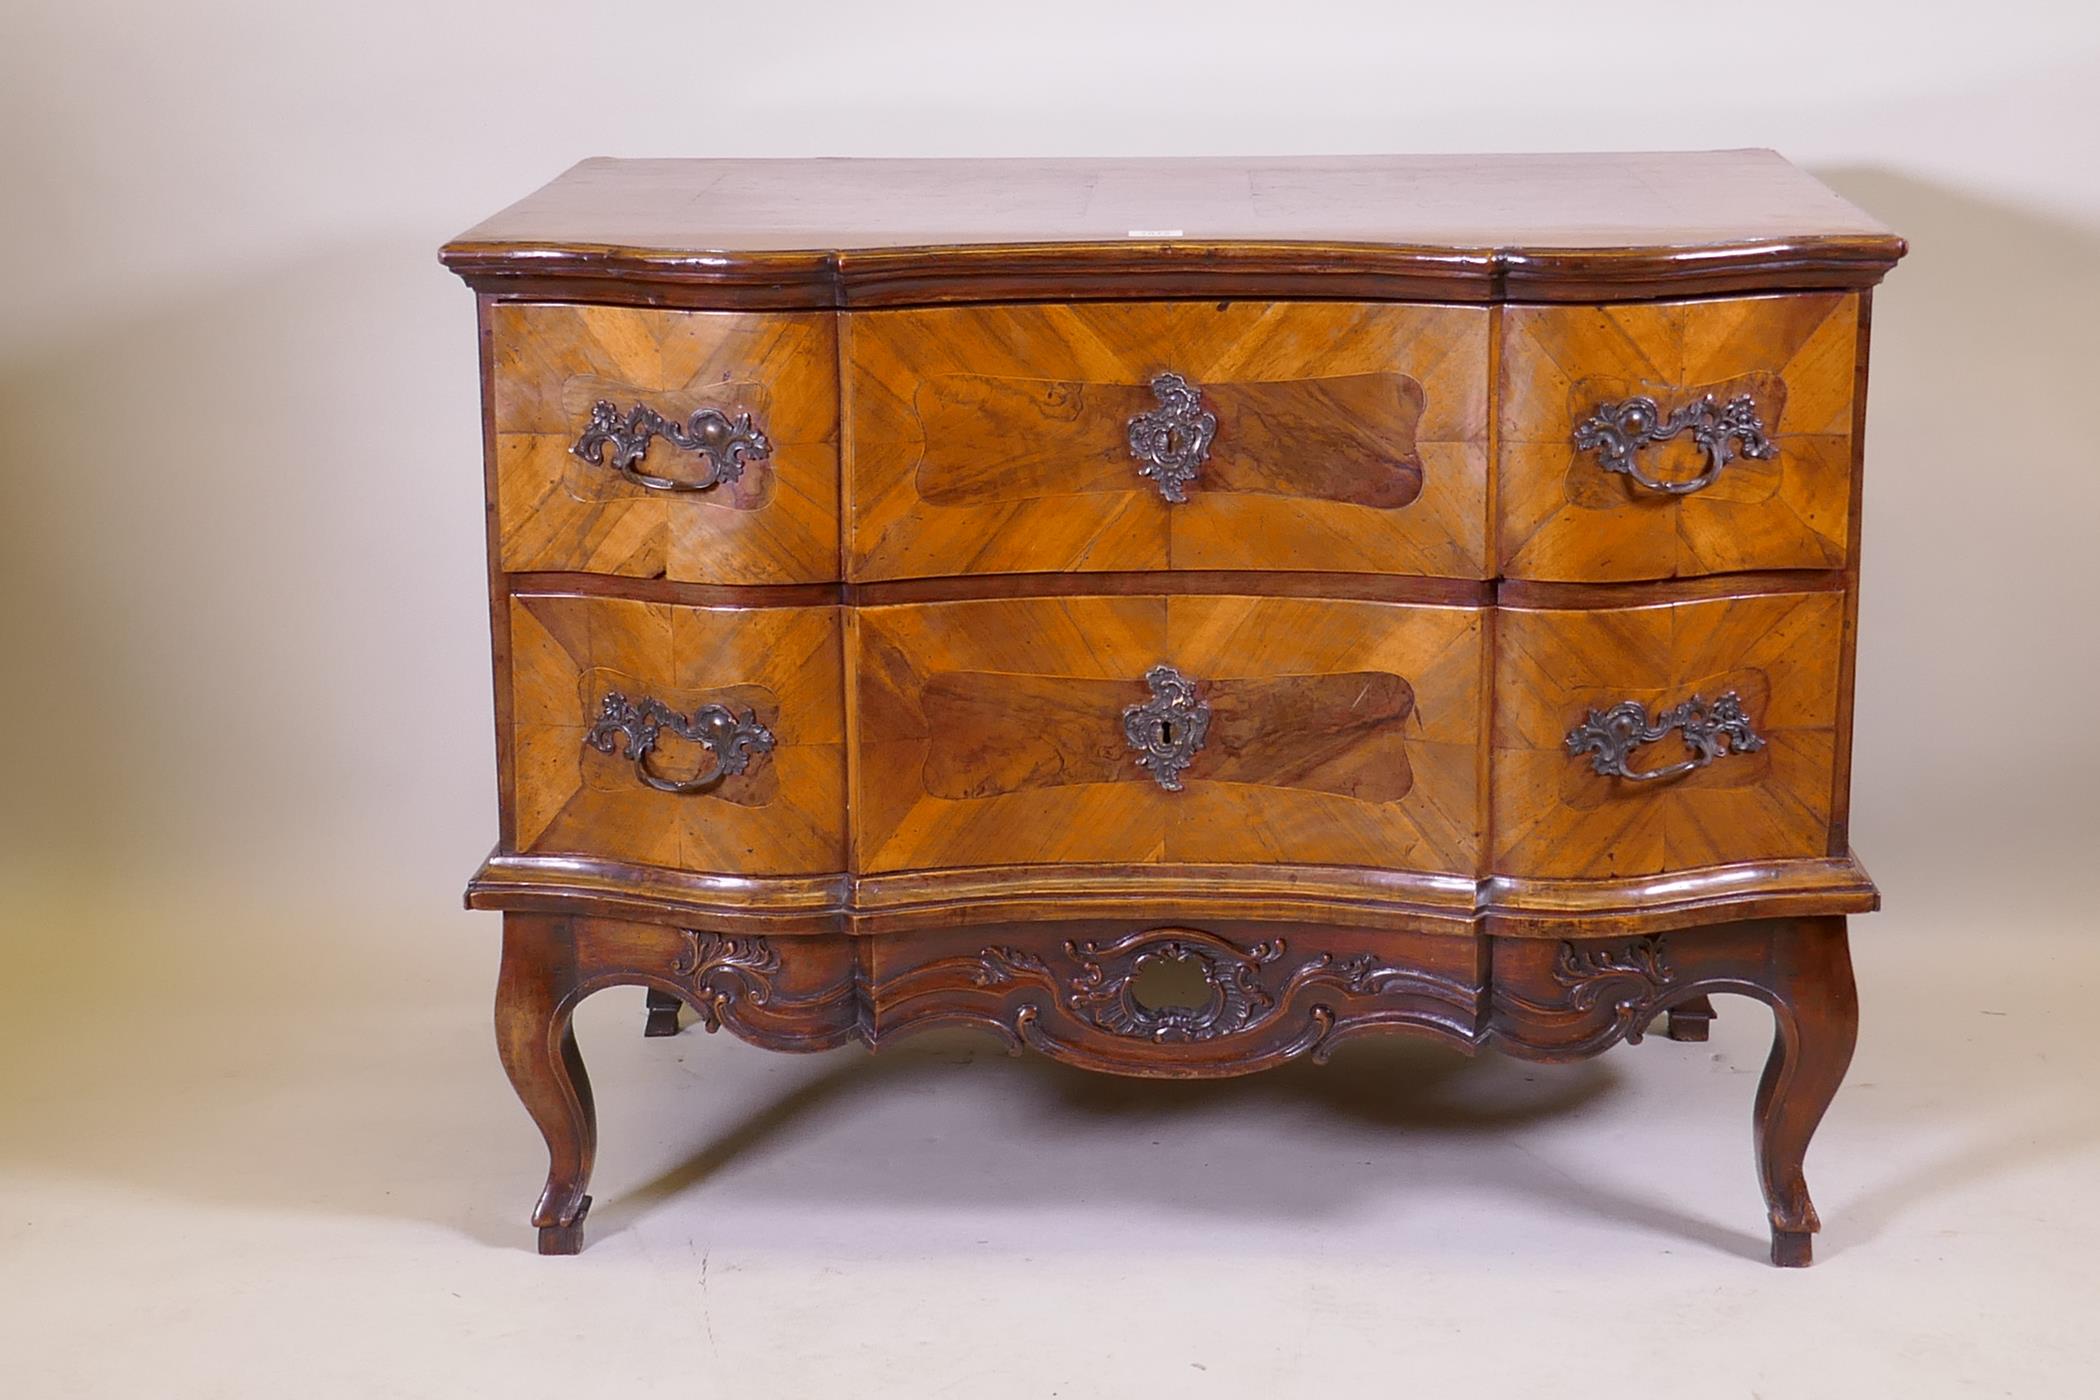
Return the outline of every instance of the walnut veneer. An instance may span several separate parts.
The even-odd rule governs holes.
[[[579,1249],[596,1127],[569,1016],[598,987],[646,986],[651,1035],[676,1032],[680,1006],[761,1045],[802,1051],[962,1024],[1083,1067],[1152,1077],[1241,1074],[1381,1031],[1559,1061],[1635,1039],[1661,1014],[1673,1039],[1704,1039],[1716,991],[1769,1003],[1777,1035],[1753,1114],[1776,1263],[1806,1264],[1816,1223],[1801,1160],[1850,1058],[1856,1017],[1844,919],[1879,903],[1847,839],[1860,478],[1870,290],[1904,251],[1900,240],[1767,151],[1654,155],[1217,161],[589,161],[444,249],[480,297],[501,836],[467,898],[506,916],[496,1024],[504,1063],[552,1154],[536,1222],[544,1253]]]

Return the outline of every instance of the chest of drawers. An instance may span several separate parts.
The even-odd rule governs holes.
[[[1899,239],[1769,152],[1630,156],[1133,161],[589,161],[444,248],[480,305],[501,838],[467,895],[505,918],[496,1018],[502,1061],[552,1154],[535,1221],[544,1253],[579,1249],[596,1129],[569,1017],[580,998],[615,983],[647,987],[652,1033],[675,1031],[680,1006],[763,1047],[807,1051],[957,1024],[1088,1069],[1145,1076],[1238,1075],[1383,1031],[1558,1061],[1637,1039],[1660,1016],[1673,1038],[1702,1039],[1716,991],[1769,1003],[1777,1035],[1753,1114],[1776,1263],[1806,1264],[1816,1223],[1801,1163],[1851,1056],[1856,1018],[1845,919],[1878,903],[1847,838],[1863,418],[1871,289],[1904,251]]]

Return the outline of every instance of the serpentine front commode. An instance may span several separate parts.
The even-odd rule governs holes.
[[[1904,251],[1900,240],[1769,152],[1151,161],[590,161],[445,247],[480,306],[500,834],[467,899],[505,916],[496,1028],[505,1069],[549,1144],[550,1176],[533,1218],[543,1253],[580,1249],[596,1124],[569,1018],[581,997],[616,983],[647,987],[650,1034],[675,1033],[681,1007],[764,1047],[809,1051],[956,1024],[1100,1072],[1172,1078],[1246,1073],[1382,1032],[1559,1061],[1637,1039],[1661,1015],[1675,1039],[1703,1038],[1715,991],[1769,1003],[1777,1035],[1753,1114],[1776,1263],[1807,1264],[1816,1223],[1801,1162],[1850,1059],[1856,1019],[1845,919],[1879,903],[1848,838],[1860,481],[1871,290]]]

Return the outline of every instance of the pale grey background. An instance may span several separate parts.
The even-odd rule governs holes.
[[[1521,1377],[1536,1365],[1619,1391],[1633,1374],[1714,1394],[1823,1394],[1835,1366],[1892,1390],[2030,1394],[2080,1350],[2096,1235],[2092,921],[2081,898],[2095,854],[2100,354],[2100,9],[2081,3],[1866,3],[1130,4],[99,4],[14,0],[0,19],[0,766],[1,981],[12,993],[0,1053],[0,1366],[37,1380],[20,1394],[262,1393],[298,1367],[316,1394],[550,1393],[593,1371],[629,1387],[655,1358],[693,1394],[743,1386],[924,1394],[984,1381],[1014,1395],[1305,1393],[1314,1383]],[[1856,929],[1868,1017],[1860,1061],[1810,1164],[1829,1227],[1810,1275],[1767,1273],[1743,1120],[1766,1033],[1763,1012],[1727,1006],[1712,1048],[1655,1044],[1557,1075],[1401,1048],[1201,1091],[1112,1085],[945,1040],[896,1060],[766,1058],[721,1039],[640,1045],[631,993],[598,999],[582,1017],[607,1119],[590,1254],[546,1264],[521,1254],[539,1147],[496,1072],[485,1024],[496,920],[457,912],[458,889],[494,833],[471,299],[433,258],[441,240],[586,154],[1128,154],[1596,149],[1774,145],[1913,240],[1876,303],[1854,837],[1890,904]]]

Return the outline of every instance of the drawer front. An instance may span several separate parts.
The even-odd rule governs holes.
[[[1860,299],[1854,294],[1819,294],[1617,306],[1512,306],[1505,308],[1499,380],[1498,536],[1505,575],[1542,580],[1656,579],[1743,570],[1842,567],[1847,560]]]
[[[1484,308],[1390,305],[1200,303],[993,306],[857,313],[845,319],[851,574],[861,579],[1082,570],[1333,570],[1485,578],[1488,312]]]
[[[1493,769],[1496,874],[1547,878],[1639,876],[1720,864],[1826,855],[1832,809],[1844,594],[1819,591],[1588,610],[1504,608],[1498,616]]]
[[[1425,872],[1476,873],[1483,813],[1478,764],[1485,659],[1483,614],[1477,608],[1298,599],[1133,596],[1011,599],[870,607],[856,611],[857,770],[854,815],[859,870],[877,872],[965,866],[1078,862],[1125,864],[1270,862],[1390,867]]]
[[[828,313],[770,314],[665,311],[589,306],[496,304],[489,310],[500,562],[506,571],[572,571],[701,582],[771,584],[836,580],[838,515],[835,317]]]
[[[528,852],[573,853],[693,871],[759,875],[825,873],[844,869],[845,756],[839,618],[837,608],[697,608],[572,595],[520,595],[511,602],[511,746],[517,850]]]

